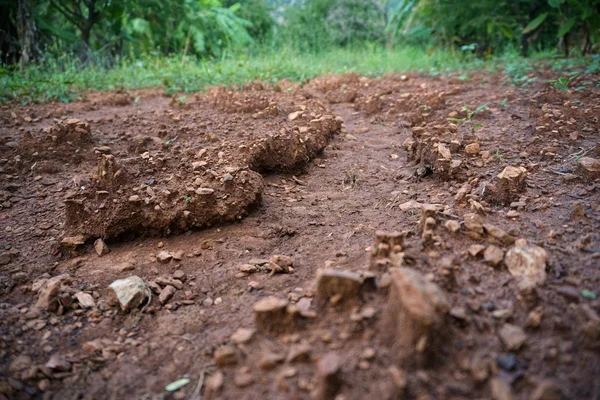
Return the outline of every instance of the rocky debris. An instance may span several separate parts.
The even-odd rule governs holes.
[[[437,285],[425,278],[422,274],[415,270],[401,267],[391,269],[392,281],[387,306],[387,321],[391,326],[387,331],[394,336],[396,343],[400,348],[402,359],[414,353],[415,348],[419,354],[429,350],[435,347],[433,341],[442,339],[444,335],[443,328],[445,315],[449,312],[451,307],[444,293]]]
[[[82,235],[76,235],[74,236],[70,236],[64,237],[61,241],[61,250],[65,255],[70,257],[77,255],[85,244],[86,238]]]
[[[240,272],[249,274],[259,272],[261,271],[270,273],[271,276],[277,273],[283,273],[288,274],[294,272],[294,259],[291,257],[283,255],[274,255],[269,260],[257,259],[251,259],[248,263],[244,264],[239,267]]]
[[[91,128],[88,122],[73,118],[60,118],[53,121],[52,125],[44,129],[42,137],[33,137],[28,131],[22,137],[19,143],[20,154],[26,158],[35,157],[36,160],[50,158],[65,159],[80,162],[83,158],[83,150],[93,145],[93,138],[91,134]]]
[[[165,305],[173,296],[176,292],[176,288],[170,285],[166,285],[161,291],[159,297],[159,302],[161,305]]]
[[[310,361],[312,351],[312,347],[307,344],[301,343],[292,345],[288,353],[286,358],[286,362],[290,363],[299,362],[305,362]]]
[[[48,368],[53,371],[58,372],[65,372],[70,371],[72,366],[71,363],[66,360],[61,356],[57,354],[54,354],[45,365]]]
[[[484,252],[484,261],[489,264],[495,267],[499,265],[503,261],[504,257],[504,251],[498,247],[493,245],[489,245]]]
[[[161,251],[157,254],[156,259],[159,263],[166,264],[170,262],[173,258],[173,254],[169,252],[164,250],[162,251]]]
[[[543,284],[546,279],[546,264],[548,256],[546,250],[540,247],[532,245],[515,245],[505,254],[504,261],[511,275],[517,280],[519,289],[523,292],[529,292],[533,290],[538,286]]]
[[[234,343],[239,344],[243,344],[247,343],[251,341],[255,333],[255,329],[247,328],[239,328],[232,334],[231,339]]]
[[[496,202],[503,204],[508,204],[519,199],[519,195],[525,190],[526,186],[527,170],[522,167],[507,166],[497,177],[497,182],[495,185],[489,184],[485,187],[484,193],[484,197]]]
[[[496,226],[489,223],[484,222],[483,227],[486,233],[491,236],[497,239],[501,242],[506,245],[511,245],[515,242],[515,238],[502,229]]]
[[[363,282],[360,275],[356,273],[331,269],[317,269],[316,290],[317,296],[336,302],[357,299]]]
[[[258,363],[259,367],[262,369],[266,370],[270,370],[274,368],[279,364],[285,360],[285,356],[277,354],[268,352],[270,353],[268,353],[264,354],[260,359]]]
[[[508,351],[515,351],[520,349],[527,339],[527,335],[523,329],[515,325],[506,323],[499,329],[498,334]]]
[[[600,339],[600,317],[596,311],[588,304],[582,304],[578,306],[577,311],[578,318],[583,326],[582,327],[583,332],[586,338],[593,343],[597,343]]]
[[[249,368],[247,367],[242,367],[240,370],[236,371],[235,375],[234,376],[234,384],[238,387],[245,387],[249,386],[254,383],[254,379],[253,375],[249,372]]]
[[[230,365],[237,364],[237,355],[235,347],[229,346],[222,346],[215,350],[214,357],[216,365],[221,368]]]
[[[537,308],[529,312],[528,317],[527,315],[526,326],[528,328],[535,329],[539,327],[541,323],[542,319],[544,315],[543,309],[541,307],[537,307]]]
[[[465,151],[466,153],[471,155],[475,155],[479,154],[480,150],[480,146],[478,142],[473,142],[475,143],[471,143],[465,146]]]
[[[210,399],[217,398],[216,396],[220,391],[224,383],[224,375],[221,371],[217,371],[206,379],[206,387],[205,394],[206,398]]]
[[[324,355],[317,363],[317,386],[315,396],[314,395],[315,400],[329,400],[334,399],[341,388],[343,383],[341,376],[342,361],[340,356],[335,353],[331,352]]]
[[[563,390],[559,384],[551,380],[546,379],[538,383],[531,396],[531,400],[561,400],[563,397]]]
[[[483,222],[484,223],[483,219],[480,215],[472,213],[464,214],[464,225],[467,230],[474,232],[478,234],[484,234],[483,226]]]
[[[95,241],[94,246],[96,252],[99,257],[101,257],[109,253],[110,251],[108,247],[104,241],[100,238]]]
[[[139,307],[144,304],[151,295],[150,290],[143,280],[137,276],[131,276],[127,278],[114,281],[108,288],[108,300],[109,304],[118,306],[125,312]]]
[[[593,180],[600,178],[600,159],[597,159],[589,157],[582,157],[577,161],[578,169],[580,174],[584,179]]]
[[[95,308],[96,304],[94,299],[93,296],[87,293],[80,291],[75,294],[75,297],[79,304],[84,308]]]
[[[450,132],[446,135],[439,135],[427,130],[422,127],[412,127],[412,138],[408,139],[402,144],[407,152],[407,157],[409,161],[414,161],[419,168],[424,168],[436,174],[443,179],[453,178],[459,174],[463,161],[457,157],[453,158],[453,154],[463,146],[461,141],[454,132]]]
[[[436,213],[439,211],[443,211],[443,206],[439,204],[423,204],[421,207],[421,217],[419,223],[419,233],[420,231],[423,246],[426,246],[435,242],[440,242],[443,240],[439,236],[434,234],[434,230],[437,226]]]
[[[294,314],[288,308],[289,300],[275,297],[269,297],[256,302],[253,307],[255,316],[255,324],[258,331],[265,333],[279,333],[289,329],[294,320]]]
[[[402,265],[404,256],[403,249],[405,233],[396,231],[392,232],[388,232],[379,230],[375,232],[375,244],[370,248],[371,256],[370,269],[376,271],[384,271],[393,266],[398,267]]]
[[[490,386],[491,398],[494,400],[513,400],[513,395],[512,390],[509,384],[500,378],[496,377],[490,380]]]
[[[59,301],[62,285],[70,281],[70,277],[68,274],[58,275],[47,280],[42,288],[40,289],[38,299],[35,306],[38,308],[51,312],[57,312],[61,305]]]
[[[452,219],[448,219],[444,224],[445,227],[449,232],[454,233],[460,231],[460,223],[457,221]]]

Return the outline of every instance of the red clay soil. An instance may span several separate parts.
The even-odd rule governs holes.
[[[2,107],[0,119],[0,399],[305,399],[488,399],[594,399],[600,397],[600,243],[600,90],[584,75],[572,84],[584,90],[558,91],[541,80],[526,89],[502,85],[501,77],[476,73],[467,82],[452,78],[390,75],[379,80],[351,75],[320,77],[302,86],[253,84],[236,91],[219,88],[180,103],[151,90],[128,93],[91,93],[79,103]],[[138,303],[123,312],[108,295],[111,282],[136,275],[146,283]],[[183,378],[179,388],[166,386]]]

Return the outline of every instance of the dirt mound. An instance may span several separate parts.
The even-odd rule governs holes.
[[[51,126],[42,130],[42,136],[33,136],[28,130],[23,136],[19,142],[19,153],[26,159],[52,159],[69,160],[75,162],[79,162],[86,156],[84,153],[89,150],[93,143],[90,124],[88,122],[73,118],[63,118],[59,119],[55,119]]]
[[[147,136],[135,137],[128,151],[135,153],[148,149],[140,155],[119,159],[111,155],[101,155],[90,186],[70,193],[65,204],[65,236],[82,236],[86,239],[95,238],[116,239],[126,234],[143,235],[162,235],[197,228],[204,228],[240,220],[259,204],[264,187],[263,179],[259,173],[300,172],[310,160],[323,150],[333,135],[339,132],[342,123],[315,101],[294,104],[286,97],[254,88],[240,93],[219,89],[210,92],[199,102],[212,104],[221,113],[239,112],[246,113],[262,100],[273,105],[275,117],[263,113],[261,120],[266,120],[266,131],[248,132],[248,137],[230,137],[214,146],[196,146],[196,137],[187,135],[188,142],[180,144],[173,139],[162,142],[162,149],[156,151],[156,141]],[[298,110],[287,116],[287,122],[275,131],[268,119],[285,115],[280,110]],[[281,103],[274,103],[278,95]]]

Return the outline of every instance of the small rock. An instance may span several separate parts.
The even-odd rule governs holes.
[[[455,233],[459,231],[460,229],[460,224],[459,222],[455,220],[450,219],[446,221],[444,225],[448,231],[452,232],[450,233]]]
[[[443,336],[442,328],[445,316],[451,308],[444,292],[436,285],[419,272],[412,269],[400,267],[390,269],[392,276],[392,283],[388,299],[387,314],[390,321],[397,329],[389,333],[395,336],[395,340],[407,353],[411,353],[417,344],[425,342],[429,339],[439,338]]]
[[[526,322],[526,327],[534,329],[539,327],[541,323],[544,314],[542,309],[541,308],[537,308],[529,312]]]
[[[142,305],[150,295],[150,290],[141,278],[137,276],[130,276],[130,277],[114,281],[109,287],[108,292],[108,303],[114,305],[119,305],[124,312],[138,307]]]
[[[289,121],[293,121],[297,119],[302,115],[302,111],[296,111],[294,112],[293,112],[288,115],[288,119]]]
[[[286,358],[286,362],[290,363],[295,362],[301,361],[305,362],[306,361],[310,361],[310,356],[312,349],[312,347],[306,344],[296,344],[291,346],[290,350]]]
[[[477,355],[470,361],[469,367],[471,374],[473,378],[476,382],[484,382],[488,378],[490,371],[489,361],[487,358]]]
[[[59,307],[59,300],[58,298],[61,285],[69,280],[70,276],[67,274],[62,274],[48,279],[45,285],[40,291],[38,299],[36,303],[36,307],[45,310],[49,312],[56,312]]]
[[[109,253],[110,251],[103,239],[99,238],[94,243],[94,247],[96,252],[99,257],[101,257]]]
[[[531,245],[519,246],[516,245],[507,252],[504,258],[504,262],[512,276],[517,279],[520,290],[528,290],[544,283],[546,279],[546,273],[545,269],[548,256],[546,250],[540,247]]]
[[[531,400],[561,400],[563,397],[563,392],[561,386],[555,382],[550,380],[543,380],[538,384],[531,397]]]
[[[489,245],[486,249],[484,253],[484,261],[489,264],[493,266],[497,266],[503,261],[504,257],[504,251],[500,248],[493,245]]]
[[[215,363],[219,367],[223,367],[237,363],[237,358],[236,349],[231,346],[222,346],[217,349],[214,354]]]
[[[252,375],[249,372],[245,371],[238,371],[234,376],[234,384],[238,387],[245,387],[250,386],[253,382],[254,384],[254,379]]]
[[[482,253],[486,248],[486,246],[478,244],[471,244],[467,250],[469,254],[473,257],[476,257]]]
[[[320,268],[317,272],[317,280],[316,284],[317,288],[317,295],[324,298],[331,298],[335,296],[339,296],[343,299],[354,299],[358,297],[362,283],[360,275],[352,272],[330,269],[321,270]]]
[[[246,328],[239,328],[232,334],[231,339],[234,343],[239,344],[247,343],[250,342],[254,335],[256,331],[254,329]]]
[[[512,390],[509,384],[505,382],[505,381],[497,377],[490,380],[490,386],[491,396],[493,400],[512,400],[513,398]]]
[[[286,358],[284,356],[272,353],[268,353],[264,355],[263,355],[259,361],[258,364],[260,368],[267,370],[273,369],[274,368]]]
[[[71,363],[67,361],[61,356],[57,354],[53,355],[45,365],[45,366],[53,371],[58,372],[68,372],[71,368]]]
[[[157,261],[163,264],[167,264],[168,263],[173,259],[173,255],[169,252],[164,250],[162,251],[160,251],[156,257]]]
[[[467,144],[469,145],[465,146],[465,152],[468,154],[474,155],[479,154],[480,148],[480,146],[478,142],[474,142],[476,143]]]
[[[165,305],[173,296],[175,293],[177,289],[171,285],[167,285],[162,289],[160,294],[159,297],[159,301],[161,305]]]
[[[206,380],[206,384],[205,397],[210,399],[215,398],[217,393],[219,392],[223,385],[224,381],[224,375],[221,371],[217,371]]]
[[[465,228],[471,231],[481,234],[483,234],[484,230],[483,229],[483,220],[481,216],[477,214],[470,213],[464,215],[464,222]]]
[[[185,282],[187,279],[187,277],[184,271],[180,270],[176,270],[173,274],[173,278],[181,282]]]
[[[507,353],[505,354],[501,354],[496,357],[496,364],[502,369],[506,371],[511,371],[515,368],[517,363],[516,356],[514,353]]]
[[[585,179],[594,180],[600,177],[600,159],[597,159],[589,157],[583,157],[578,160],[578,168],[581,174]]]
[[[335,353],[328,353],[320,359],[317,364],[317,371],[318,377],[316,394],[315,399],[318,400],[329,400],[334,399],[336,395],[341,388],[342,384],[341,373],[342,359]]]
[[[496,186],[497,194],[495,192],[496,200],[502,203],[507,204],[515,200],[519,195],[519,193],[525,190],[527,173],[526,169],[522,167],[507,166],[498,176],[498,181]]]
[[[253,307],[255,315],[255,324],[258,331],[265,332],[278,332],[286,329],[286,325],[289,324],[290,315],[287,312],[288,301],[289,300],[275,297],[271,297],[257,301]]]
[[[80,291],[75,294],[75,297],[79,303],[83,308],[94,308],[96,305],[93,296],[87,293]]]
[[[116,265],[115,268],[118,272],[126,272],[131,271],[135,269],[135,267],[132,263],[128,262],[123,262]]]
[[[516,351],[524,344],[527,339],[527,335],[523,329],[515,325],[505,323],[499,330],[498,334],[508,351]]]

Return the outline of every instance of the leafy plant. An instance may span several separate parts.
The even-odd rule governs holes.
[[[556,89],[562,91],[568,91],[569,89],[569,83],[577,76],[574,76],[570,77],[559,77],[559,78],[547,81],[547,83],[548,83]]]

